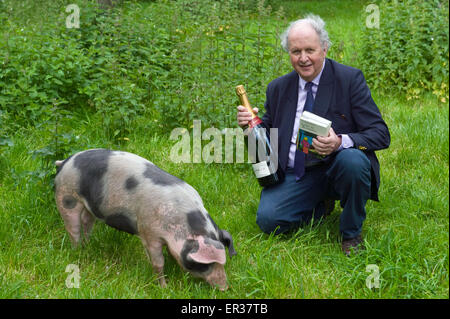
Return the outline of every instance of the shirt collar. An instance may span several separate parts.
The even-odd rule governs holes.
[[[320,81],[321,76],[324,69],[326,59],[324,59],[321,71],[320,72],[312,81],[314,85],[318,86]],[[306,86],[307,81],[306,81],[299,75],[298,74],[299,78],[299,86],[303,91],[305,88],[305,84]]]

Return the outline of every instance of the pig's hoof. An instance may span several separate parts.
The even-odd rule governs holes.
[[[167,284],[164,277],[160,277],[159,279],[159,283],[162,288],[166,288],[167,286]]]
[[[73,250],[77,250],[81,248],[81,246],[80,242],[76,242],[72,241],[71,244],[71,246]]]

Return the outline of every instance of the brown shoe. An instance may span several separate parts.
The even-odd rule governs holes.
[[[343,253],[347,256],[351,256],[352,252],[356,254],[357,253],[361,250],[364,250],[365,248],[363,244],[363,240],[361,236],[362,235],[359,235],[353,238],[349,239],[347,239],[342,241],[342,249]]]

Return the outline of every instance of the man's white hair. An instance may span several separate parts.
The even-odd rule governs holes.
[[[282,47],[287,53],[289,50],[288,36],[291,29],[303,23],[307,23],[315,30],[319,37],[320,44],[323,49],[329,49],[332,43],[329,38],[328,33],[325,29],[325,23],[319,16],[311,14],[307,14],[305,18],[297,20],[291,23],[288,27],[283,33],[280,37]]]

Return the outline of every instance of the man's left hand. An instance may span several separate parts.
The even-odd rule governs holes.
[[[334,152],[338,150],[341,144],[341,142],[342,138],[335,133],[333,129],[334,128],[330,128],[329,134],[327,137],[321,136],[317,136],[317,137],[313,139],[313,141],[312,145],[314,148],[320,155],[325,155],[323,156],[329,155]]]

